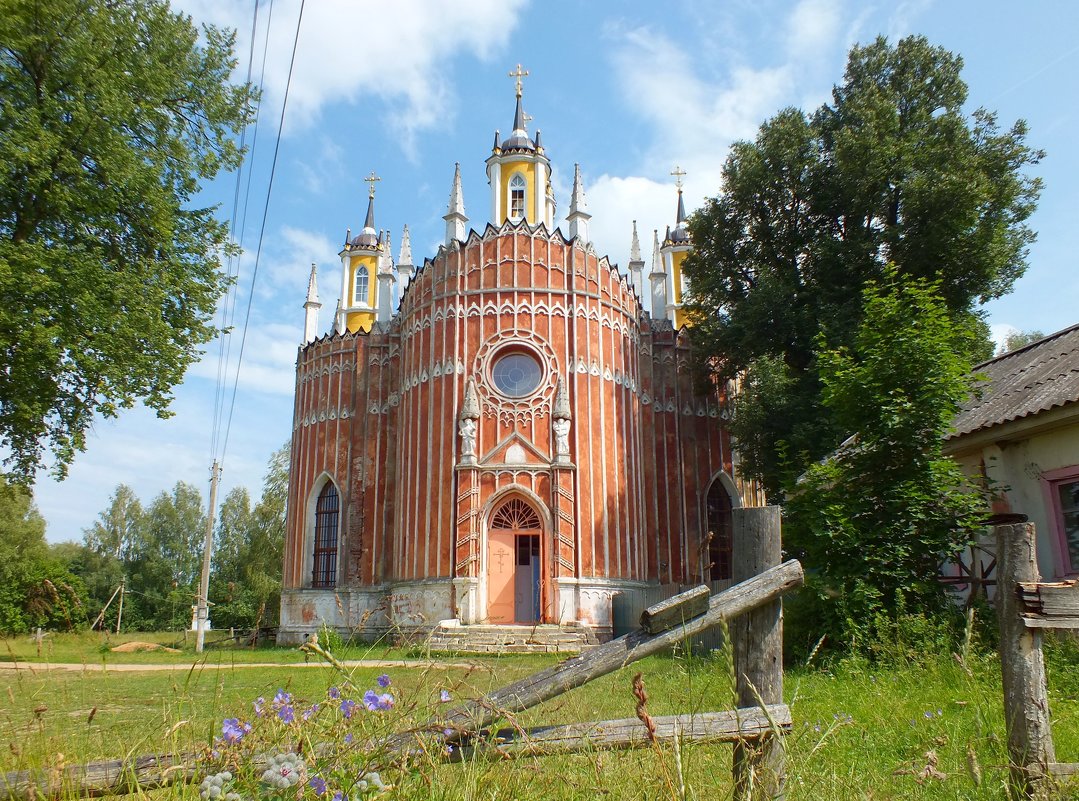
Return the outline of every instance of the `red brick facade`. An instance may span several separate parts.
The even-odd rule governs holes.
[[[744,503],[734,473],[722,393],[696,394],[687,363],[687,336],[665,320],[652,321],[625,277],[581,242],[539,225],[506,222],[443,248],[415,274],[393,319],[365,333],[328,335],[303,347],[298,357],[282,614],[282,639],[294,640],[325,622],[338,628],[377,634],[391,628],[426,628],[451,617],[465,624],[489,621],[488,579],[495,567],[489,529],[492,516],[505,500],[521,497],[541,520],[537,557],[520,556],[538,581],[536,615],[543,622],[579,622],[609,634],[612,594],[641,584],[699,581],[708,570],[706,497],[717,481],[735,506]],[[341,499],[335,588],[312,590],[314,505],[326,481],[333,481]],[[509,398],[492,382],[492,363],[511,351],[523,353],[540,365],[539,385],[526,397]],[[569,431],[560,456],[555,429],[560,385],[568,408]],[[518,559],[514,585],[527,594],[532,583]],[[475,413],[469,418],[467,397],[471,383]]]

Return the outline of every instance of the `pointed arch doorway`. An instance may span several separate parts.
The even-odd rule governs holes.
[[[541,556],[542,523],[537,510],[524,499],[516,496],[508,499],[495,508],[491,516],[488,532],[487,575],[488,605],[488,622],[504,624],[530,624],[542,621]]]

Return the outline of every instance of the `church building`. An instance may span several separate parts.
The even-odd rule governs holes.
[[[296,643],[324,625],[365,638],[489,624],[584,628],[601,640],[612,635],[612,601],[618,594],[652,586],[730,578],[730,508],[762,502],[754,488],[737,479],[724,386],[703,393],[691,374],[681,264],[691,249],[680,183],[671,196],[672,223],[662,239],[655,233],[650,269],[646,274],[635,224],[626,272],[594,250],[580,171],[577,167],[565,227],[557,226],[550,162],[539,133],[526,130],[519,66],[512,133],[502,140],[497,132],[485,164],[490,189],[485,220],[469,228],[458,165],[451,180],[444,244],[416,267],[406,225],[395,262],[388,234],[377,228],[373,173],[364,227],[341,248],[340,298],[331,333],[320,334],[315,268],[310,275],[304,341],[298,353],[279,643]]]

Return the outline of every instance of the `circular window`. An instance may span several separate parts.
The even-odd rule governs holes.
[[[493,382],[498,391],[509,397],[516,398],[524,397],[532,393],[539,387],[542,377],[542,369],[537,359],[530,354],[519,351],[513,351],[497,358],[493,365],[491,374]]]

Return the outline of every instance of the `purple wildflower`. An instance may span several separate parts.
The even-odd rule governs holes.
[[[228,718],[223,721],[222,728],[223,737],[226,742],[231,743],[239,742],[247,731],[251,728],[249,724],[240,724],[238,718]]]
[[[353,734],[350,732],[345,734],[343,740],[345,744],[351,744],[353,740]]]
[[[318,776],[312,776],[308,782],[309,786],[314,790],[315,794],[320,796],[326,794],[327,786],[325,780]]]
[[[289,705],[285,705],[280,708],[277,714],[282,721],[286,723],[291,723],[294,721],[295,717],[293,708]]]
[[[351,718],[353,711],[356,706],[356,702],[350,699],[341,700],[340,709],[346,719]]]
[[[333,796],[332,801],[343,801],[343,791],[336,791]]]
[[[391,680],[388,674],[381,674],[377,679],[378,685],[382,688],[386,688],[390,686]]]
[[[338,700],[340,697],[340,690],[336,687],[330,687],[327,692],[327,696],[332,700]]]
[[[448,703],[452,700],[451,695],[448,690],[442,689],[440,692],[440,703]]]
[[[273,705],[275,709],[288,705],[292,703],[292,697],[290,693],[288,693],[282,689],[279,689],[275,695],[273,701]]]
[[[255,714],[260,717],[263,715],[265,700],[264,698],[260,696],[253,703]]]
[[[306,721],[310,719],[311,717],[317,713],[320,707],[319,703],[316,703],[302,713],[302,720]]]
[[[394,698],[392,694],[386,693],[378,696],[377,707],[378,709],[383,711],[392,709],[394,705]]]
[[[378,707],[379,697],[377,693],[373,690],[367,690],[363,696],[363,702],[368,711],[376,711]]]

